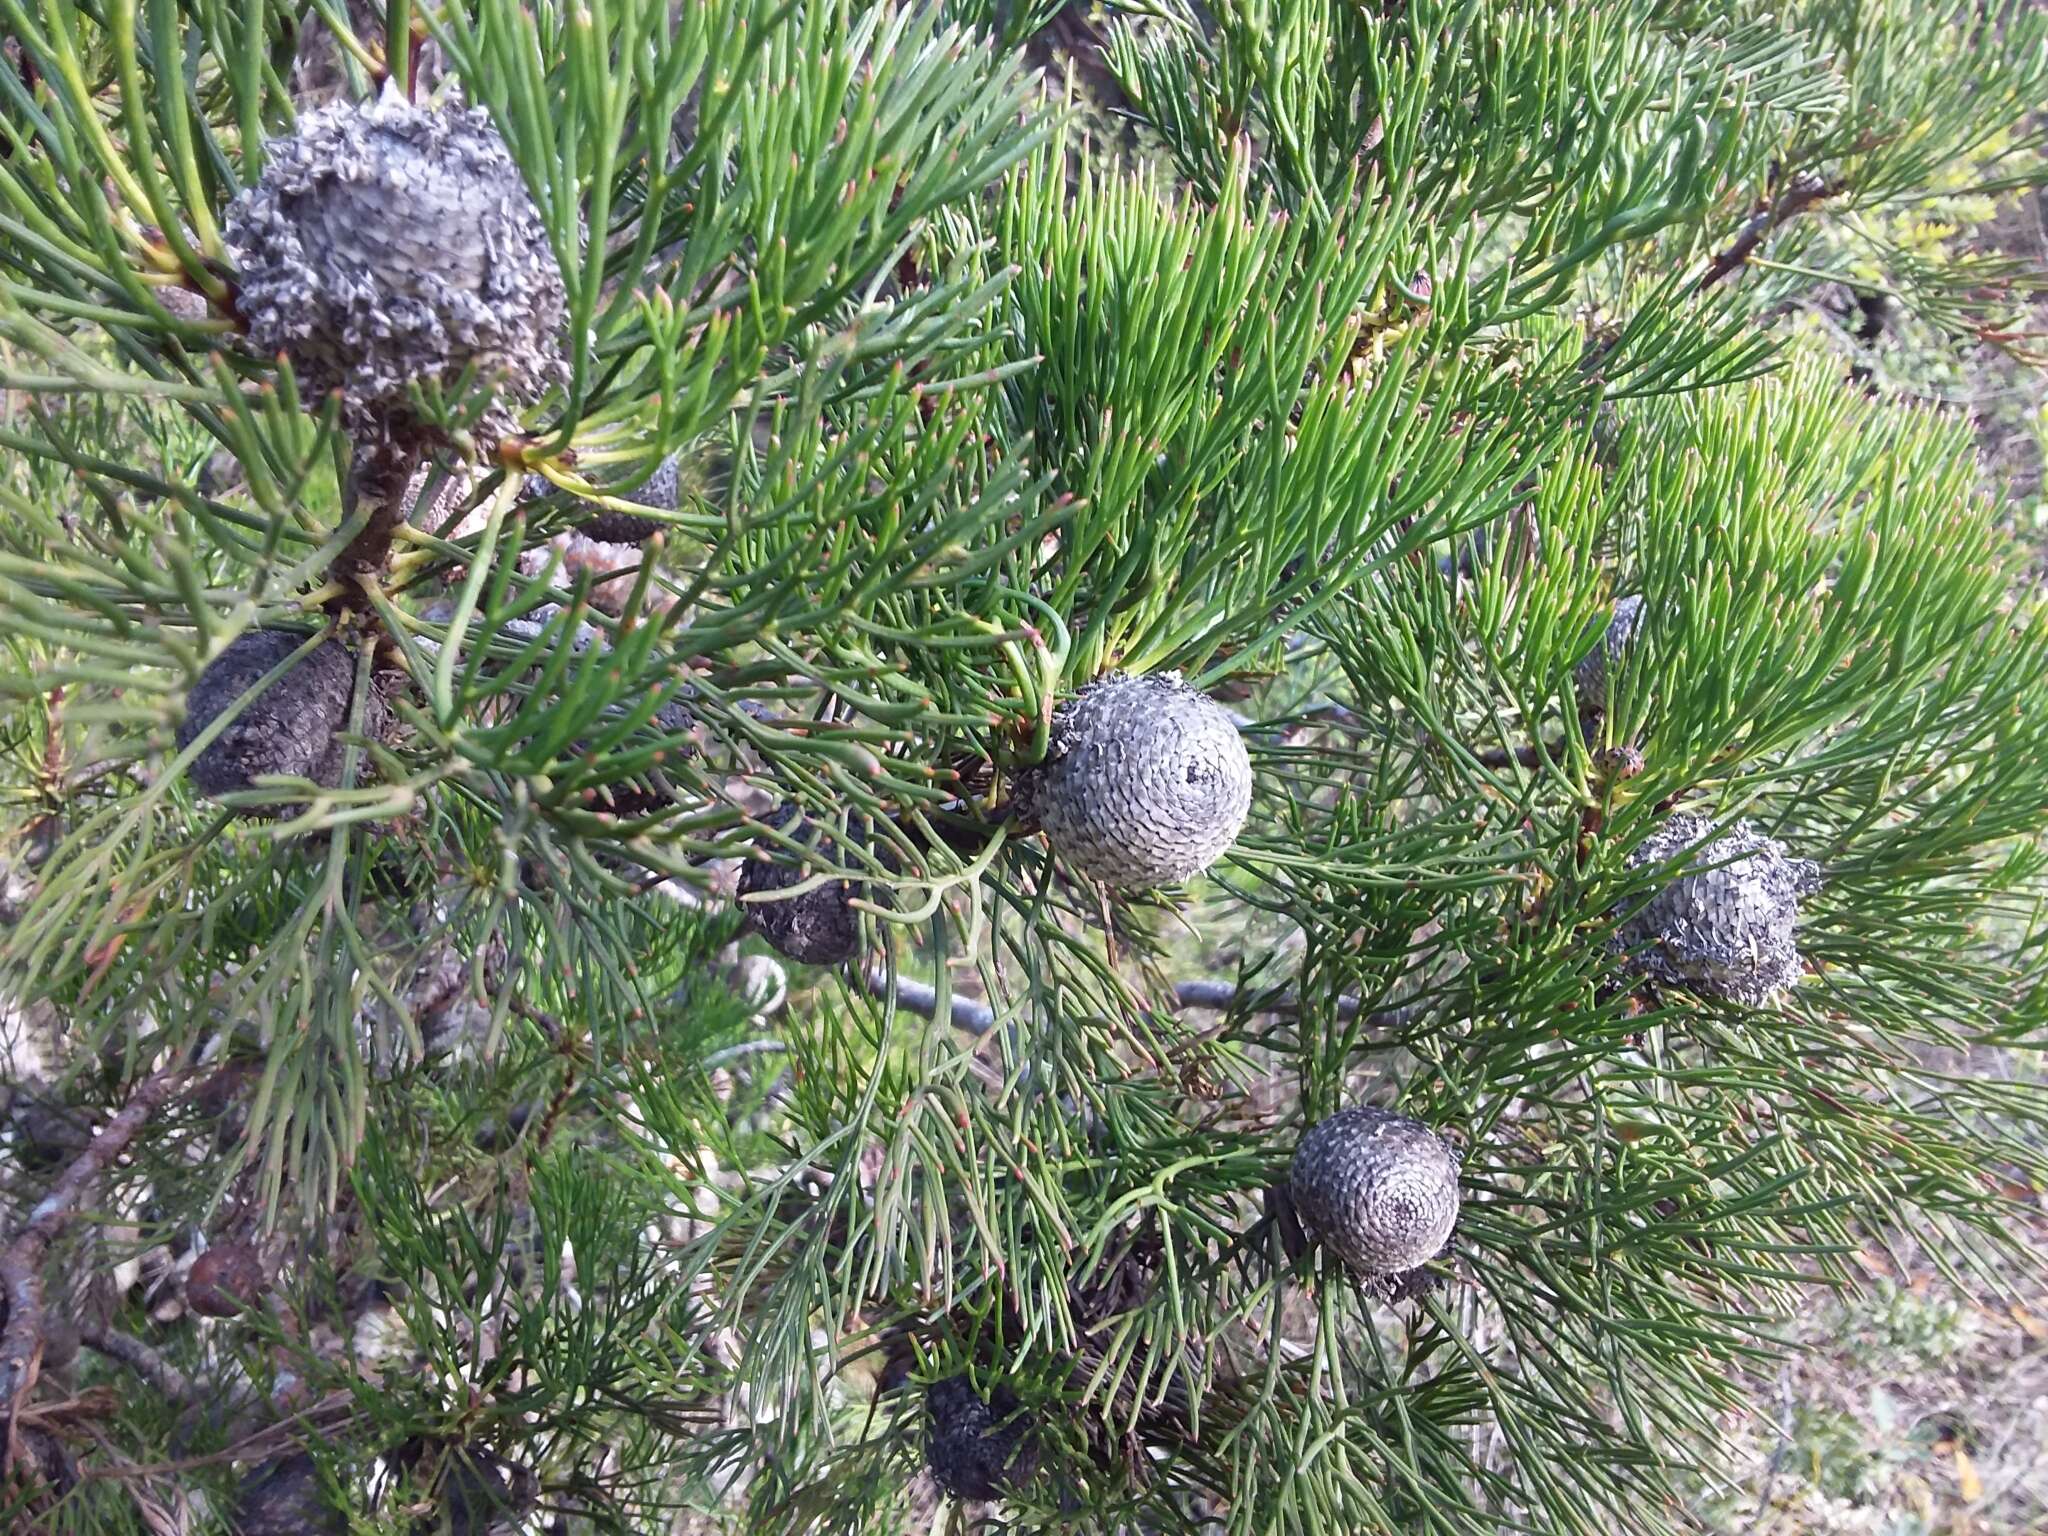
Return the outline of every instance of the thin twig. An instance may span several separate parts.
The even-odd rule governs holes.
[[[709,1070],[741,1058],[758,1054],[787,1052],[790,1048],[785,1041],[770,1039],[759,1039],[740,1043],[712,1052],[703,1059],[702,1066]]]
[[[159,1352],[141,1340],[111,1329],[80,1329],[80,1341],[83,1346],[127,1366],[165,1398],[176,1405],[186,1405],[194,1400],[194,1389],[184,1375]]]
[[[348,1423],[358,1409],[355,1393],[337,1388],[306,1408],[253,1428],[245,1421],[228,1426],[229,1443],[221,1450],[197,1456],[147,1464],[128,1463],[120,1466],[84,1465],[79,1468],[80,1477],[116,1481],[164,1477],[220,1464],[272,1460],[278,1448],[273,1443],[302,1427],[333,1431]]]
[[[509,1001],[510,1010],[533,1023],[541,1029],[552,1046],[562,1050],[568,1033],[561,1021],[548,1012],[514,996]]]
[[[1478,761],[1483,768],[1498,769],[1516,764],[1532,770],[1539,767],[1544,759],[1542,750],[1533,745],[1524,745],[1511,749],[1490,749],[1478,755]]]
[[[1809,171],[1796,176],[1783,193],[1751,216],[1728,245],[1713,257],[1698,285],[1698,291],[1708,290],[1744,264],[1767,234],[1812,206],[1836,194],[1839,188]]]
[[[127,1104],[62,1173],[48,1195],[32,1209],[28,1222],[0,1254],[0,1292],[7,1304],[6,1324],[0,1331],[0,1414],[5,1416],[6,1433],[0,1447],[0,1472],[12,1467],[16,1451],[15,1423],[20,1407],[39,1376],[42,1353],[43,1302],[41,1268],[48,1251],[87,1194],[186,1075],[186,1068],[171,1068],[153,1075],[137,1088]]]
[[[1177,983],[1174,997],[1178,1008],[1227,1011],[1246,998],[1258,999],[1254,1011],[1281,1014],[1299,1014],[1303,1004],[1291,993],[1263,999],[1261,994],[1244,992],[1228,982],[1197,980]],[[897,1006],[924,1019],[933,1017],[937,1007],[936,989],[910,978],[897,977],[895,984]],[[952,1026],[973,1033],[985,1033],[994,1026],[995,1012],[986,1005],[956,994],[950,1000]],[[1367,1022],[1379,1028],[1399,1028],[1415,1016],[1412,1007],[1366,1014]],[[1348,1020],[1360,1016],[1360,1000],[1343,994],[1335,1002],[1336,1017]],[[886,988],[886,977],[878,970],[867,974],[868,989],[880,995]]]

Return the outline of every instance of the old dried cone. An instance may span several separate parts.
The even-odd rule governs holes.
[[[301,116],[294,133],[265,142],[262,174],[229,208],[225,236],[237,269],[236,305],[253,352],[287,356],[308,396],[339,392],[344,420],[354,432],[381,435],[411,415],[414,385],[453,386],[467,368],[491,392],[473,435],[484,446],[512,428],[511,405],[531,400],[566,374],[560,348],[567,297],[549,234],[518,167],[485,110],[418,107],[389,87],[375,103],[328,105]]]
[[[1379,1108],[1362,1106],[1337,1111],[1312,1127],[1301,1140],[1291,1167],[1287,1190],[1290,1206],[1307,1234],[1321,1243],[1361,1280],[1384,1281],[1411,1272],[1441,1254],[1450,1238],[1460,1210],[1458,1158],[1435,1131],[1412,1118]]]
[[[1789,857],[1782,845],[1743,822],[1714,838],[1712,817],[1676,812],[1630,855],[1630,868],[1661,866],[1683,858],[1683,867],[1617,930],[1612,942],[1644,976],[1751,1006],[1761,1006],[1795,983],[1803,969],[1796,939],[1800,898],[1821,888],[1820,867],[1812,861]]]
[[[792,890],[817,877],[821,866],[803,867],[781,846],[763,842],[763,858],[748,859],[743,866],[738,889],[751,926],[782,956],[802,964],[833,965],[846,962],[858,954],[860,938],[858,915],[848,902],[858,886],[835,876],[792,896],[752,901],[743,898]],[[813,825],[806,825],[795,807],[785,805],[770,820],[778,829],[798,828],[791,834],[814,850],[826,865],[836,857],[832,843]]]
[[[356,671],[355,650],[339,639],[322,641],[244,703],[243,698],[266,675],[306,643],[307,635],[292,630],[254,629],[237,636],[205,668],[189,694],[176,741],[181,752],[228,710],[236,712],[190,763],[189,779],[200,793],[213,797],[257,788],[255,780],[267,775],[288,775],[330,788],[340,784]],[[387,717],[381,695],[373,686],[367,695],[363,733],[373,737],[381,734]],[[269,805],[239,808],[244,815],[271,816],[288,808]]]
[[[927,1433],[927,1462],[935,1482],[957,1498],[987,1501],[1000,1498],[1030,1476],[1038,1464],[1029,1421],[1015,1393],[999,1382],[985,1400],[967,1375],[957,1375],[931,1384],[926,1391]]]
[[[1229,713],[1173,673],[1138,676],[1113,674],[1087,686],[1055,713],[1048,759],[1020,776],[1018,794],[1020,812],[1041,827],[1053,849],[1073,870],[1116,888],[1148,889],[1189,879],[1210,867],[1232,846],[1248,815],[1253,782],[1249,756]]]

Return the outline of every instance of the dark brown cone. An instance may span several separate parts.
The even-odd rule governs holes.
[[[339,784],[345,753],[344,741],[355,683],[356,660],[349,645],[330,639],[314,648],[243,707],[190,764],[189,777],[200,793],[211,797],[255,788],[255,779],[272,774],[306,778],[327,788]],[[188,696],[186,716],[175,738],[182,751],[224,712],[233,708],[255,683],[302,646],[307,637],[295,631],[256,629],[239,635],[207,666]],[[365,734],[381,735],[385,717],[382,697],[372,688],[366,705]],[[275,815],[288,810],[286,806],[245,807],[246,815]]]
[[[186,1284],[187,1301],[193,1311],[203,1316],[221,1318],[235,1316],[250,1306],[267,1289],[268,1277],[258,1254],[249,1244],[231,1241],[212,1246],[197,1258],[188,1274]]]
[[[859,888],[847,880],[830,879],[797,896],[781,900],[741,903],[751,925],[779,954],[800,964],[838,965],[854,958],[859,949],[859,922],[848,898]],[[740,896],[787,890],[812,878],[818,871],[797,866],[779,845],[763,844],[768,860],[747,860],[738,883]],[[828,863],[837,857],[830,840],[819,837],[814,829],[808,836],[798,833]],[[780,829],[789,826],[799,813],[786,805],[772,821]]]
[[[969,1376],[961,1375],[935,1382],[926,1390],[928,1464],[935,1481],[958,1499],[993,1500],[1032,1475],[1039,1459],[1030,1438],[1030,1422],[1014,1392],[998,1382],[987,1401],[976,1392]]]
[[[343,1536],[349,1525],[344,1515],[327,1501],[315,1462],[306,1453],[298,1453],[255,1469],[241,1479],[228,1527],[237,1536]]]

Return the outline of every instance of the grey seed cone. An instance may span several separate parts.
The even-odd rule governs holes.
[[[1299,1144],[1290,1172],[1288,1195],[1303,1228],[1333,1252],[1360,1279],[1380,1279],[1412,1270],[1440,1254],[1452,1234],[1459,1211],[1458,1160],[1442,1139],[1428,1127],[1408,1117],[1373,1107],[1356,1107],[1335,1112],[1310,1129]]]
[[[602,507],[578,524],[576,531],[599,543],[640,544],[669,525],[661,520]],[[676,511],[681,501],[681,476],[680,455],[671,455],[665,458],[652,476],[628,495],[629,500],[665,511]],[[527,475],[521,493],[523,499],[531,500],[546,496],[554,487],[543,475]]]
[[[325,106],[300,118],[296,133],[268,141],[263,175],[230,205],[225,233],[239,272],[236,302],[254,352],[288,355],[305,389],[316,395],[338,390],[352,431],[376,430],[407,417],[408,384],[453,384],[467,366],[498,396],[475,431],[484,444],[512,429],[509,403],[528,402],[564,374],[559,343],[566,307],[564,286],[542,219],[502,139],[482,109],[422,109],[391,93],[376,103]]]
[[[1628,595],[1617,600],[1608,627],[1600,640],[1575,668],[1575,688],[1581,710],[1598,711],[1606,707],[1610,668],[1619,664],[1634,640],[1641,623],[1644,599],[1639,595]]]
[[[677,803],[674,788],[658,768],[600,787],[591,793],[591,809],[627,816],[644,816]],[[665,747],[677,757],[693,756],[697,744],[690,734],[696,722],[690,710],[679,700],[672,699],[661,705],[645,728],[646,733],[661,738]]]
[[[798,963],[823,966],[841,964],[855,957],[859,949],[859,916],[847,903],[856,888],[851,881],[833,879],[788,899],[741,903],[751,928],[782,956]],[[740,896],[787,890],[812,878],[816,871],[800,868],[780,846],[764,844],[769,860],[746,859],[738,885]],[[797,833],[827,861],[835,856],[830,840]],[[798,813],[786,806],[773,820],[778,829],[787,827]]]
[[[1647,976],[1754,1007],[1761,1006],[1797,981],[1803,969],[1796,942],[1799,898],[1821,888],[1820,870],[1813,861],[1788,857],[1782,845],[1741,823],[1710,843],[1703,843],[1714,825],[1706,815],[1673,813],[1629,858],[1631,868],[1665,864],[1696,848],[1681,870],[1619,929],[1612,942]]]
[[[253,788],[256,777],[274,774],[301,777],[328,788],[339,784],[345,752],[344,744],[357,666],[353,651],[340,640],[327,640],[300,659],[296,665],[249,701],[192,762],[188,775],[199,792],[210,797]],[[297,650],[307,637],[294,631],[257,629],[240,634],[204,670],[187,698],[187,713],[175,739],[181,751],[268,672]],[[379,735],[384,717],[381,697],[373,688],[366,708],[365,734]],[[251,808],[249,814],[278,814],[284,807]]]
[[[1038,1458],[1030,1443],[1030,1424],[1013,1392],[1001,1383],[993,1387],[990,1401],[979,1396],[968,1376],[962,1375],[935,1382],[926,1390],[927,1462],[935,1482],[958,1499],[993,1500],[1030,1477]]]
[[[1234,842],[1249,812],[1253,779],[1248,754],[1228,712],[1173,674],[1137,676],[1110,675],[1086,687],[1054,715],[1050,758],[1020,779],[1020,808],[1042,828],[1053,849],[1077,871],[1116,888],[1145,889],[1183,881],[1209,868]]]

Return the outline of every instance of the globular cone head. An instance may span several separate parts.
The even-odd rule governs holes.
[[[1631,868],[1666,864],[1695,849],[1678,873],[1618,930],[1613,942],[1646,976],[1755,1007],[1764,1005],[1796,982],[1803,970],[1796,940],[1799,898],[1821,888],[1820,870],[1813,861],[1789,857],[1781,844],[1742,823],[1707,843],[1713,824],[1706,815],[1673,813],[1630,857]]]
[[[261,775],[302,777],[327,788],[340,784],[356,669],[355,651],[343,641],[331,639],[316,646],[241,707],[191,763],[188,777],[201,794],[214,796],[252,789]],[[294,631],[256,629],[239,635],[206,667],[188,696],[186,715],[176,737],[180,751],[187,747],[224,712],[234,708],[258,681],[302,646],[307,636]],[[371,689],[363,729],[368,736],[381,734],[385,718],[381,695]],[[277,814],[285,807],[250,808],[249,815]]]
[[[216,1318],[233,1317],[250,1306],[268,1286],[269,1277],[259,1253],[247,1242],[229,1241],[208,1248],[196,1259],[186,1277],[186,1300],[193,1311],[199,1315]]]
[[[803,965],[838,965],[854,958],[860,947],[859,917],[848,901],[858,888],[844,879],[829,878],[810,889],[788,898],[741,903],[751,926],[782,956]],[[779,845],[763,844],[767,860],[748,859],[743,866],[738,888],[740,896],[790,890],[814,878],[818,869],[802,867]],[[813,835],[805,839],[827,863],[835,857],[830,841]],[[777,827],[787,827],[799,817],[793,806],[785,806],[774,819]]]
[[[1055,850],[1075,870],[1110,886],[1142,890],[1186,880],[1207,869],[1232,846],[1248,815],[1252,791],[1252,768],[1239,732],[1226,711],[1174,674],[1136,676],[1110,675],[1088,686],[1055,714],[1049,760],[1023,777],[1019,795]]]
[[[1030,1424],[1014,1393],[998,1383],[987,1400],[976,1391],[970,1377],[961,1374],[932,1384],[926,1391],[927,1429],[927,1461],[935,1481],[957,1499],[993,1500],[1029,1477],[1038,1460],[1030,1441]]]
[[[326,106],[302,116],[294,134],[267,141],[262,175],[230,206],[225,234],[238,271],[237,303],[252,351],[288,356],[304,388],[317,395],[340,390],[345,420],[356,433],[384,432],[409,418],[408,384],[454,385],[467,367],[493,396],[475,435],[485,446],[512,429],[511,411],[566,375],[560,350],[566,292],[543,221],[500,135],[481,109],[417,107],[389,90],[378,102]]]
[[[1369,1106],[1337,1111],[1314,1126],[1303,1137],[1292,1164],[1287,1192],[1294,1211],[1308,1235],[1325,1244],[1359,1279],[1380,1280],[1411,1271],[1442,1252],[1456,1224],[1460,1204],[1458,1159],[1433,1130],[1412,1118]]]

